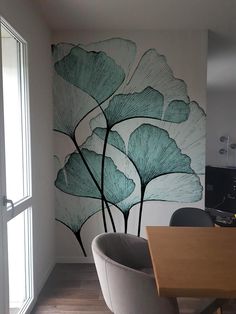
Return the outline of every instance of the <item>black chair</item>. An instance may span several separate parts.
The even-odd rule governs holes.
[[[172,215],[170,221],[170,226],[180,226],[185,227],[183,226],[190,227],[214,227],[214,223],[208,213],[203,210],[199,208],[185,207],[186,208],[181,208],[175,211]]]

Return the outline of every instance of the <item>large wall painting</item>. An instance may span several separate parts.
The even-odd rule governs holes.
[[[113,38],[86,45],[75,45],[67,43],[60,43],[53,46],[54,78],[54,130],[65,135],[73,148],[64,160],[55,155],[56,160],[59,165],[55,182],[56,190],[56,219],[68,227],[75,235],[85,256],[86,254],[81,237],[81,229],[92,215],[101,210],[105,233],[107,229],[108,219],[115,233],[117,228],[113,213],[115,207],[123,214],[125,230],[127,233],[130,210],[135,206],[139,205],[137,235],[140,235],[144,201],[195,202],[201,199],[203,190],[199,176],[205,172],[205,113],[198,103],[189,99],[185,82],[174,77],[173,72],[167,63],[165,56],[161,55],[154,49],[148,49],[137,62],[137,47],[133,41],[120,38]],[[80,143],[81,123],[85,123],[90,131],[84,142]]]

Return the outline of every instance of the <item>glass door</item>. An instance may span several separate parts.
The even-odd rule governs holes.
[[[31,162],[29,112],[28,93],[27,62],[27,44],[24,40],[5,20],[1,19],[0,80],[0,194],[1,200],[0,211],[0,313],[20,314],[26,313],[33,299],[33,276],[32,231],[32,206],[31,183]]]

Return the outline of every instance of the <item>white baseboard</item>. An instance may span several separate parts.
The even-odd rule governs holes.
[[[56,259],[56,263],[94,263],[93,257],[91,256],[86,257],[82,256],[57,256]]]

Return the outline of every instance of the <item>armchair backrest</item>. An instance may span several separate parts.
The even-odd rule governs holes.
[[[117,233],[107,233],[97,236],[92,243],[92,249],[95,263],[102,291],[106,304],[113,313],[118,314],[142,314],[146,313],[151,314],[178,314],[178,308],[176,299],[170,298],[162,298],[158,297],[156,284],[151,265],[151,261],[146,240],[133,235]]]

